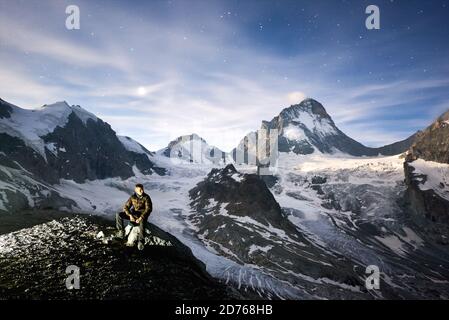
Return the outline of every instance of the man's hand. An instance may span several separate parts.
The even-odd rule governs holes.
[[[131,222],[136,222],[136,218],[132,215],[129,216]]]
[[[140,217],[136,219],[135,222],[135,223],[140,224],[142,220],[142,217]]]

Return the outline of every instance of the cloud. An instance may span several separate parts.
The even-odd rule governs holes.
[[[43,84],[39,76],[34,75],[32,76],[19,69],[14,69],[5,67],[0,64],[1,68],[0,77],[0,96],[8,100],[12,103],[18,105],[23,108],[31,109],[44,104],[63,100],[69,96],[69,91],[60,86]]]
[[[6,45],[8,49],[15,49],[24,52],[41,55],[43,59],[47,58],[56,60],[65,64],[72,65],[76,65],[82,67],[105,66],[111,68],[116,68],[127,71],[130,67],[127,60],[110,53],[108,54],[73,41],[73,40],[65,40],[60,37],[46,33],[42,33],[35,30],[31,27],[26,27],[16,23],[3,15],[0,21],[0,42]]]

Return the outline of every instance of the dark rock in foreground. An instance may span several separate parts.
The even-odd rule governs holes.
[[[77,215],[70,217],[65,217],[0,236],[0,299],[162,299],[243,299],[238,292],[212,278],[206,271],[204,265],[193,256],[189,248],[180,243],[177,239],[153,225],[148,225],[152,235],[163,240],[169,246],[147,245],[143,251],[139,251],[135,248],[129,248],[116,240],[106,245],[96,236],[101,230],[107,235],[113,231],[109,222],[97,217]],[[80,290],[68,290],[65,284],[67,276],[66,269],[70,264],[80,268]]]

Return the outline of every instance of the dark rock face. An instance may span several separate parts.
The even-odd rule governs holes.
[[[406,139],[392,144],[377,148],[373,148],[367,147],[344,134],[335,124],[332,119],[321,104],[315,100],[311,99],[306,99],[299,104],[291,106],[282,110],[281,113],[270,121],[263,121],[261,128],[269,131],[274,129],[278,130],[279,135],[278,140],[278,152],[291,152],[304,155],[313,153],[315,149],[324,153],[333,153],[336,149],[354,156],[363,156],[392,155],[399,154],[407,150],[413,142],[415,134]],[[248,158],[247,153],[256,154],[254,145],[258,138],[258,132],[252,132],[246,136],[232,152],[232,155],[235,161],[238,153],[244,153],[244,157],[240,156],[244,163],[248,163]],[[291,130],[295,134],[288,134]]]
[[[192,204],[195,208],[199,209],[208,205],[210,199],[212,198],[219,202],[228,204],[226,208],[238,215],[243,217],[248,216],[261,223],[268,226],[269,223],[279,226],[285,220],[282,216],[280,207],[267,187],[263,180],[256,175],[240,175],[231,163],[223,169],[212,169],[205,180],[201,182],[188,193],[193,200]]]
[[[9,118],[12,111],[12,107],[5,101],[1,99],[0,100],[0,118]]]
[[[108,124],[99,119],[96,122],[89,118],[85,124],[77,117],[75,113],[71,113],[67,124],[63,127],[57,127],[53,132],[41,138],[47,143],[54,143],[58,150],[64,148],[65,152],[58,152],[57,156],[47,150],[48,167],[58,172],[59,177],[67,179],[72,179],[77,182],[82,182],[86,180],[104,179],[110,177],[120,177],[125,179],[134,175],[132,168],[134,164],[143,174],[152,174],[156,169],[158,173],[163,174],[164,170],[161,168],[155,168],[154,164],[148,159],[147,155],[126,150],[122,143],[118,139],[109,124]]]
[[[5,133],[0,133],[0,165],[16,169],[24,168],[35,175],[39,178],[50,183],[57,183],[59,180],[58,172],[49,168],[48,164],[42,156],[33,149],[28,146],[20,139],[16,137],[13,137]]]
[[[425,175],[414,173],[413,161],[419,159],[447,164],[449,164],[449,110],[442,115],[431,125],[417,135],[413,144],[408,151],[404,165],[405,180],[407,187],[407,191],[405,195],[405,201],[412,212],[416,215],[425,217],[434,222],[440,223],[449,224],[449,201],[441,197],[433,189],[421,190],[420,186],[429,178]],[[446,186],[439,186],[444,188]]]
[[[423,190],[418,186],[424,184],[428,176],[414,173],[413,163],[404,162],[405,181],[407,186],[405,197],[407,204],[411,212],[418,216],[424,216],[433,222],[449,224],[449,201],[440,197],[433,189]]]
[[[327,178],[325,177],[317,176],[313,176],[311,180],[311,183],[314,184],[323,184],[327,182]]]
[[[99,231],[107,233],[112,229],[109,223],[99,218],[78,215],[55,220],[11,233],[0,235],[0,239],[3,245],[0,249],[0,299],[125,299],[139,300],[154,299],[213,299],[222,300],[243,298],[239,292],[215,280],[207,273],[203,264],[195,258],[189,249],[172,236],[151,224],[148,227],[153,237],[157,237],[170,246],[158,245],[147,245],[142,253],[135,248],[128,248],[118,242],[106,244],[96,237]],[[70,264],[80,267],[80,290],[67,290],[65,283],[67,276],[66,269]]]

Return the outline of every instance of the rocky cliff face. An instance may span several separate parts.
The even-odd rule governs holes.
[[[431,176],[430,178],[425,174],[416,172],[415,164],[412,162],[405,162],[404,166],[405,182],[407,186],[407,190],[405,195],[410,211],[419,216],[424,216],[434,222],[449,224],[449,192],[446,191],[447,198],[439,194],[437,189],[430,188],[423,188],[425,185],[428,179],[433,179]],[[449,188],[449,184],[441,183],[437,188],[442,189]]]
[[[405,181],[407,185],[407,190],[405,198],[410,209],[414,213],[418,216],[423,216],[434,222],[449,224],[449,111],[442,115],[433,123],[416,137],[414,142],[407,153],[404,167]]]

